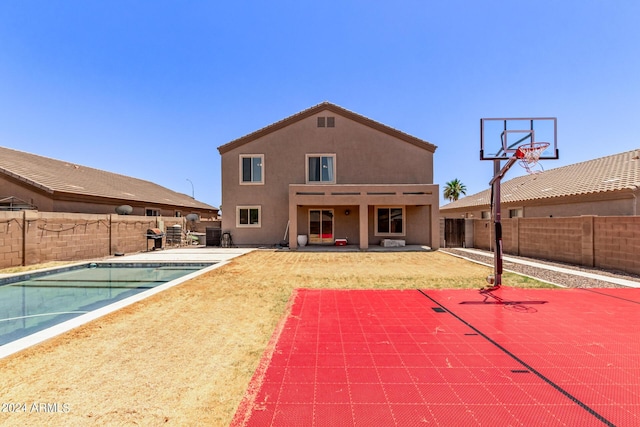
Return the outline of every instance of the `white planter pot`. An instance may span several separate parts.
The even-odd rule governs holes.
[[[303,247],[307,245],[308,241],[307,235],[298,235],[297,238],[298,245],[301,247]]]

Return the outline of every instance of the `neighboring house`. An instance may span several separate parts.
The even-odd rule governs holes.
[[[613,155],[515,178],[501,183],[501,218],[522,217],[565,217],[586,215],[607,216],[634,216],[639,214],[638,205],[640,182],[640,149]],[[491,189],[470,195],[441,207],[440,216],[448,218],[490,218],[490,207]]]
[[[0,146],[0,210],[36,209],[45,212],[62,212],[104,214],[115,214],[117,206],[128,205],[133,208],[132,215],[181,217],[193,213],[198,214],[203,219],[217,219],[218,208],[198,201],[188,196],[147,181],[7,148]]]
[[[439,192],[438,185],[433,184],[433,155],[437,146],[330,103],[324,102],[219,147],[222,160],[222,230],[231,232],[234,243],[240,245],[274,245],[286,240],[291,248],[298,248],[297,235],[305,235],[309,244],[335,244],[337,239],[345,239],[363,249],[379,244],[385,239],[402,241],[406,244],[425,245],[437,250],[439,242],[438,220]]]

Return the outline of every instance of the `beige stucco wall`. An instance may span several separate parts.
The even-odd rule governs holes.
[[[631,190],[606,193],[577,196],[509,203],[501,203],[502,220],[509,217],[509,209],[523,208],[523,217],[568,217],[584,215],[609,216],[617,216],[638,215],[637,206],[637,199]],[[448,218],[469,218],[480,219],[482,211],[490,211],[489,205],[450,209],[440,209],[440,216]]]
[[[336,186],[346,184],[433,184],[433,153],[360,123],[341,116],[331,111],[324,111],[298,121],[222,154],[222,229],[232,232],[234,243],[241,245],[273,245],[283,240],[289,216],[289,184],[305,184],[306,154],[335,154],[335,172]],[[264,154],[264,185],[240,185],[240,158],[241,154]],[[345,205],[334,211],[336,215],[335,236],[348,235],[351,244],[359,242],[357,214],[349,218],[344,217]],[[236,228],[236,206],[261,206],[261,228]],[[317,128],[317,116],[335,116],[335,128]],[[307,206],[298,212],[297,229],[302,230],[307,228]],[[359,207],[350,206],[351,213],[359,213]],[[416,214],[411,209],[409,213],[415,220]],[[429,221],[429,216],[421,215]]]
[[[583,215],[612,216],[629,215],[635,215],[634,210],[634,199],[626,195],[622,195],[623,199],[609,198],[602,198],[599,200],[588,200],[565,203],[549,204],[542,204],[527,206],[524,208],[525,217],[546,217],[550,216],[559,217],[565,217]]]
[[[38,192],[19,184],[13,179],[9,178],[4,175],[0,174],[0,197],[6,197],[13,196],[33,205],[38,207],[38,210],[52,212],[53,210],[53,201],[50,195],[43,192]]]

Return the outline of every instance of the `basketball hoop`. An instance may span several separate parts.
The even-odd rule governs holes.
[[[542,154],[551,144],[547,142],[535,142],[524,144],[518,147],[515,153],[515,157],[519,160],[520,165],[529,173],[532,174],[542,172],[538,170],[531,169],[536,166]]]

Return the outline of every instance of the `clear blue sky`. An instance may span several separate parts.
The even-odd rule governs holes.
[[[543,164],[548,169],[640,147],[640,0],[507,0],[387,1],[369,0],[177,1],[7,0],[0,2],[0,145],[148,180],[189,195],[193,188],[197,199],[218,207],[222,202],[218,146],[326,100],[439,146],[435,154],[435,182],[441,186],[456,177],[466,185],[469,195],[486,189],[493,172],[492,163],[479,161],[479,119],[485,117],[558,116],[558,141],[561,159]],[[519,167],[512,168],[505,180],[524,173]]]

